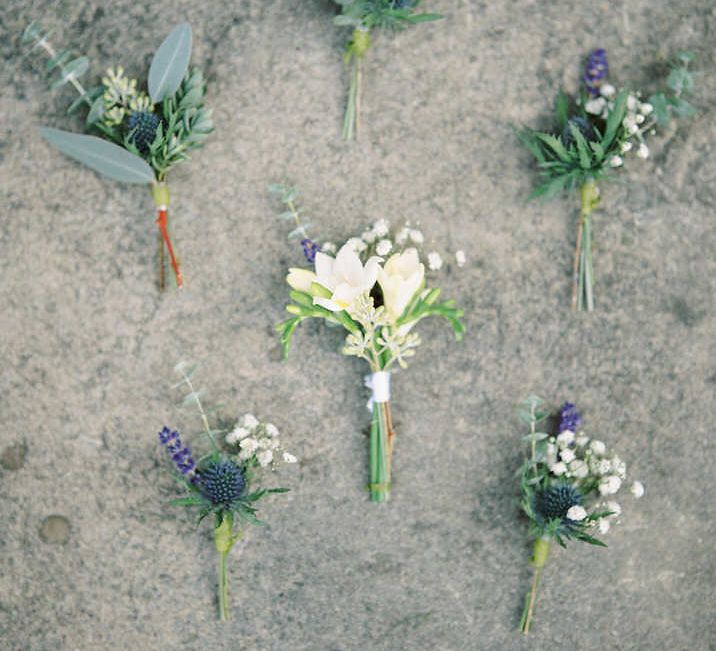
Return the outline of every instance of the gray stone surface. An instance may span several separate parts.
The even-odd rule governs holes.
[[[339,59],[346,34],[332,26],[332,3],[325,0],[243,0],[232,2],[47,2],[8,0],[1,11],[0,282],[0,449],[28,442],[27,458],[19,470],[0,469],[0,648],[11,650],[77,649],[440,650],[598,649],[703,651],[714,648],[713,407],[715,125],[713,75],[699,78],[699,117],[661,136],[648,162],[632,164],[606,191],[596,219],[597,313],[575,316],[567,307],[576,202],[524,203],[535,178],[528,155],[517,145],[512,126],[544,122],[559,85],[575,88],[580,57],[597,44],[608,48],[615,79],[654,88],[664,58],[684,47],[698,52],[700,69],[713,71],[716,12],[710,0],[606,2],[495,2],[432,0],[425,4],[448,18],[378,42],[366,61],[363,138],[349,145],[338,138],[347,82]],[[445,249],[466,248],[469,263],[443,276],[444,291],[465,306],[469,335],[457,346],[442,323],[424,323],[424,345],[409,370],[394,379],[394,408],[398,429],[393,500],[382,508],[367,502],[363,366],[336,354],[339,335],[311,326],[299,332],[292,358],[284,364],[272,328],[283,316],[285,267],[301,260],[264,189],[282,178],[298,183],[313,221],[327,239],[343,239],[377,217],[414,220]],[[174,231],[187,279],[186,290],[159,296],[154,285],[155,232],[149,193],[103,180],[50,149],[37,135],[37,125],[80,128],[63,114],[70,92],[48,93],[37,56],[23,57],[16,37],[31,17],[55,30],[54,40],[91,56],[94,73],[115,62],[140,75],[170,24],[187,17],[195,30],[194,62],[206,66],[217,128],[207,147],[172,175]],[[529,392],[579,402],[591,431],[616,446],[649,491],[609,537],[609,551],[578,546],[554,553],[547,568],[533,635],[525,641],[515,630],[528,579],[526,525],[519,515],[513,474],[521,455],[514,403]],[[264,502],[260,513],[271,525],[252,529],[231,554],[233,622],[215,623],[215,559],[208,525],[197,530],[185,513],[164,506],[175,491],[155,433],[166,422],[194,434],[197,420],[174,406],[172,365],[182,357],[202,362],[199,377],[227,419],[248,410],[276,422],[302,461],[280,478],[293,492]],[[43,543],[39,528],[52,513],[69,519],[69,539],[62,546]]]

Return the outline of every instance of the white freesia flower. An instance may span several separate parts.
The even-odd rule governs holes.
[[[611,512],[613,517],[618,517],[623,512],[619,503],[614,501],[607,501],[606,506],[607,510]]]
[[[577,522],[584,520],[587,516],[587,512],[583,507],[578,505],[574,505],[568,509],[566,515],[567,519]]]
[[[271,438],[267,437],[262,437],[257,441],[258,445],[258,449],[270,449],[272,448],[274,444]]]
[[[309,270],[298,268],[290,268],[286,280],[291,288],[298,291],[310,294],[312,283],[316,281],[316,274]]]
[[[272,423],[268,423],[265,425],[265,429],[267,436],[274,438],[279,436],[279,431],[277,427]]]
[[[630,151],[632,149],[633,145],[632,141],[627,140],[622,143],[620,149],[622,153],[626,153]]]
[[[614,475],[610,475],[602,478],[599,484],[598,490],[601,495],[611,495],[617,493],[621,485],[622,481],[618,476]]]
[[[623,164],[623,160],[620,156],[616,155],[614,155],[609,159],[609,163],[610,167],[621,167]]]
[[[578,447],[583,447],[587,445],[589,443],[590,439],[589,437],[581,433],[576,437],[575,442]]]
[[[359,295],[371,289],[375,283],[378,275],[380,258],[374,256],[369,259],[364,267],[355,251],[348,242],[339,251],[335,259],[321,252],[317,252],[315,261],[316,277],[316,282],[332,292],[331,298],[314,297],[314,303],[334,312],[350,308]]]
[[[630,111],[635,111],[637,108],[639,103],[636,96],[631,94],[629,94],[627,98],[627,109]]]
[[[267,450],[263,450],[256,455],[257,460],[261,467],[265,467],[272,462],[273,458],[273,452],[269,449],[265,449]]]
[[[618,456],[614,456],[611,462],[612,467],[615,474],[619,476],[622,479],[624,479],[626,475],[626,463],[619,458]]]
[[[558,444],[560,448],[565,448],[575,441],[575,436],[574,432],[570,430],[565,430],[559,434],[556,439]]]
[[[386,310],[393,323],[400,317],[413,297],[423,284],[425,271],[424,266],[419,260],[416,248],[410,248],[401,253],[395,254],[388,259],[383,268],[378,267],[378,281],[381,287]]]
[[[641,498],[645,493],[645,489],[642,483],[638,481],[634,481],[630,489],[633,496],[637,499]]]
[[[647,145],[643,143],[641,143],[638,148],[637,152],[637,156],[640,158],[645,159],[649,157],[649,149]]]
[[[287,463],[296,463],[297,461],[297,457],[289,453],[284,451],[282,457],[284,462]]]
[[[326,242],[321,246],[321,250],[326,253],[335,253],[337,249],[335,244],[331,242]]]
[[[600,518],[598,521],[598,527],[600,534],[605,534],[609,531],[611,526],[609,521],[605,518]]]
[[[654,109],[653,105],[649,102],[645,102],[640,105],[639,110],[643,115],[648,115],[652,113]]]
[[[252,413],[246,413],[243,417],[241,421],[243,427],[251,431],[255,430],[259,426],[259,422]]]

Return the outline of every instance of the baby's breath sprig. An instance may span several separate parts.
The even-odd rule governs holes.
[[[358,236],[352,237],[332,256],[337,247],[331,242],[323,243],[308,261],[314,264],[315,271],[292,267],[287,277],[291,302],[286,308],[291,316],[277,326],[286,358],[297,327],[306,319],[319,318],[332,325],[341,325],[347,332],[342,354],[366,360],[372,373],[365,382],[371,390],[370,481],[368,486],[372,501],[381,502],[388,500],[391,487],[391,461],[394,437],[390,404],[390,373],[397,367],[405,369],[422,341],[413,328],[425,317],[440,316],[451,325],[457,341],[464,335],[463,313],[452,300],[439,301],[440,289],[426,287],[426,265],[421,260],[419,247],[425,239],[421,231],[407,225],[396,234],[392,234],[388,220],[379,219]],[[294,188],[275,186],[274,190],[288,209],[282,216],[296,224],[295,234],[307,238],[306,225],[301,223],[295,201],[297,194]],[[425,260],[431,272],[442,268],[442,257],[433,250]],[[456,258],[459,267],[465,262],[464,255]]]
[[[187,387],[190,392],[183,397],[183,404],[196,407],[204,432],[211,446],[209,453],[196,460],[189,447],[182,440],[178,431],[165,426],[159,433],[159,440],[169,454],[177,472],[180,485],[185,489],[186,495],[173,501],[171,505],[198,508],[198,523],[208,516],[214,516],[214,545],[219,555],[218,592],[219,616],[221,620],[229,620],[227,559],[231,548],[243,535],[242,524],[263,524],[257,517],[256,502],[268,494],[288,492],[286,488],[252,488],[260,470],[269,467],[275,469],[279,462],[296,463],[296,457],[283,449],[278,428],[271,423],[262,423],[251,414],[244,414],[231,429],[211,428],[208,413],[201,399],[203,389],[196,389],[192,379],[196,366],[181,361],[175,368],[181,379],[173,388]]]
[[[341,14],[334,19],[335,25],[352,27],[353,30],[344,55],[344,63],[351,68],[351,80],[342,133],[344,139],[349,140],[357,136],[360,125],[360,102],[362,79],[362,61],[372,43],[371,34],[373,29],[398,30],[423,22],[438,20],[443,17],[435,13],[415,13],[422,0],[335,0],[341,7]]]
[[[210,113],[204,106],[205,84],[201,71],[197,69],[189,70],[192,34],[188,24],[183,23],[174,28],[156,51],[150,67],[146,92],[140,89],[138,81],[126,76],[122,66],[108,68],[99,86],[86,89],[78,79],[90,68],[87,57],[72,58],[68,50],[57,51],[49,42],[49,38],[36,23],[31,23],[24,32],[22,42],[44,51],[49,58],[47,71],[59,70],[59,79],[51,85],[53,89],[70,82],[80,95],[68,108],[71,113],[84,104],[87,108],[86,129],[103,137],[84,135],[44,128],[40,132],[50,143],[64,153],[107,177],[126,183],[148,183],[157,209],[159,276],[159,289],[164,290],[167,263],[165,249],[178,287],[183,286],[183,279],[169,235],[167,175],[174,165],[189,158],[189,151],[201,146],[213,128]]]
[[[581,207],[578,222],[573,268],[572,306],[575,310],[594,310],[592,243],[592,215],[600,200],[599,181],[609,179],[624,163],[624,157],[631,152],[641,159],[648,159],[650,152],[646,142],[647,135],[655,135],[657,127],[666,125],[672,117],[691,117],[695,110],[685,97],[693,88],[693,75],[688,68],[693,58],[691,53],[681,53],[674,59],[666,84],[669,90],[653,94],[644,102],[641,92],[632,92],[627,89],[617,90],[607,79],[609,69],[605,50],[597,49],[589,55],[582,80],[583,85],[577,98],[571,98],[561,91],[556,102],[556,124],[553,132],[541,132],[526,127],[518,134],[521,141],[536,159],[543,182],[531,193],[530,198],[550,198],[565,190],[570,191],[579,189]]]
[[[555,412],[540,397],[530,396],[518,407],[518,417],[531,428],[523,440],[529,444],[529,452],[519,472],[521,488],[521,507],[529,519],[529,532],[534,541],[532,586],[526,598],[519,629],[527,635],[533,619],[539,585],[552,542],[556,541],[561,547],[566,547],[566,541],[574,540],[607,547],[595,534],[606,534],[613,523],[618,522],[623,509],[614,497],[627,479],[626,464],[600,440],[592,439],[581,430],[582,418],[573,403],[565,402],[556,414],[557,431],[549,433],[548,420]],[[640,481],[633,481],[630,492],[636,499],[644,495],[644,488]]]

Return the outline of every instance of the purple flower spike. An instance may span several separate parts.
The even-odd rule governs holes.
[[[587,92],[593,97],[598,96],[600,87],[607,77],[609,68],[607,59],[606,50],[602,48],[598,48],[591,53],[587,59],[583,81]]]
[[[316,254],[321,250],[319,245],[315,242],[308,238],[303,238],[300,243],[303,248],[303,252],[306,258],[309,263],[314,263],[315,261]]]
[[[172,430],[165,426],[159,433],[160,442],[164,445],[171,457],[178,471],[183,475],[193,475],[196,468],[195,462],[188,447],[182,445],[178,431]]]
[[[560,417],[559,431],[560,433],[566,430],[576,432],[579,427],[582,423],[582,416],[577,412],[575,404],[569,402],[565,402],[560,409],[559,413]]]

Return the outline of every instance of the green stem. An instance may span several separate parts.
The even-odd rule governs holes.
[[[534,544],[534,548],[533,555],[530,561],[534,568],[531,589],[526,598],[523,612],[520,624],[521,633],[528,634],[531,626],[535,608],[538,588],[544,567],[550,550],[551,542],[550,538],[538,538]]]
[[[219,587],[218,591],[219,601],[219,614],[220,620],[225,621],[229,619],[230,617],[228,605],[228,579],[227,562],[228,552],[223,552],[219,554]]]
[[[352,58],[351,79],[346,109],[344,119],[342,134],[343,139],[350,140],[354,138],[357,129],[358,119],[358,106],[359,100],[358,96],[360,76],[360,57],[354,55]]]
[[[391,478],[391,451],[390,430],[388,414],[388,403],[382,403],[374,402],[370,438],[370,485],[371,501],[376,502],[384,502],[389,499]]]
[[[579,311],[583,310],[592,311],[594,307],[593,292],[593,278],[591,245],[592,239],[591,214],[599,201],[598,189],[594,180],[590,179],[581,186],[580,192],[581,206],[578,225],[576,249],[574,254],[572,305],[574,309]]]

